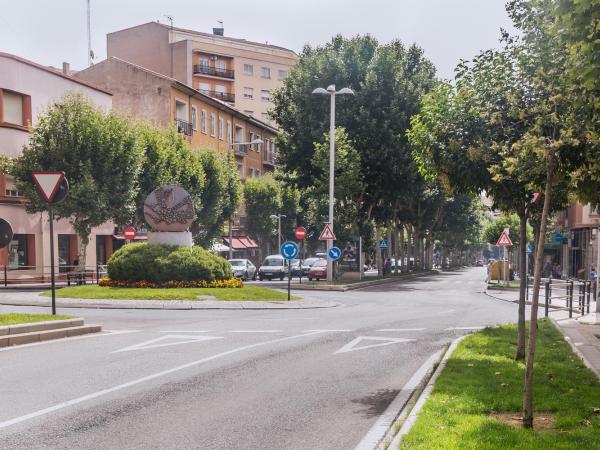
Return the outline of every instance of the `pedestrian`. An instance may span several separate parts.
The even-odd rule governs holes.
[[[595,269],[595,267],[592,267],[590,273],[589,278],[591,282],[594,299],[596,299],[597,293],[597,285],[598,275]]]
[[[387,258],[385,262],[383,270],[383,274],[384,276],[391,273],[391,262],[390,258]]]

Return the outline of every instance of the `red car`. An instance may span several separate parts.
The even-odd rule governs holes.
[[[318,280],[327,278],[327,260],[321,259],[314,263],[311,267],[309,271],[308,276],[309,281],[312,281],[314,279]]]

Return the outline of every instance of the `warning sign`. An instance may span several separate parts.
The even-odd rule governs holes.
[[[319,237],[319,240],[335,240],[336,238],[329,224],[326,224]]]
[[[512,246],[513,244],[508,235],[506,232],[507,231],[503,231],[501,235],[496,244],[498,246]]]

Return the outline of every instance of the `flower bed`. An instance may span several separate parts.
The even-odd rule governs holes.
[[[228,279],[208,281],[206,280],[183,280],[185,281],[172,280],[161,282],[137,281],[130,281],[112,280],[108,278],[103,278],[99,280],[98,285],[105,287],[136,288],[243,288],[243,281],[239,278],[232,277]]]

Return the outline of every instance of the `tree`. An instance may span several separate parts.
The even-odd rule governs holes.
[[[66,200],[54,207],[56,217],[68,219],[79,237],[79,264],[85,264],[86,252],[92,228],[109,221],[124,225],[130,220],[135,210],[135,200],[138,190],[138,176],[142,161],[142,149],[135,129],[128,120],[113,112],[106,115],[81,95],[69,94],[50,106],[46,112],[40,116],[38,124],[31,134],[30,141],[16,161],[13,170],[18,189],[28,198],[27,211],[31,213],[47,211],[47,206],[35,190],[30,173],[36,171],[64,171],[70,183],[70,190]]]
[[[243,191],[246,214],[246,224],[248,232],[251,237],[259,242],[259,259],[262,260],[265,250],[270,249],[270,242],[275,230],[275,221],[269,216],[281,213],[281,194],[279,184],[272,178],[267,175],[257,179],[249,179],[244,185]]]
[[[519,229],[520,218],[515,214],[511,214],[509,215],[503,214],[492,221],[483,229],[483,237],[485,242],[490,244],[495,245],[498,239],[505,228],[509,228],[511,230]],[[520,236],[513,233],[510,238],[514,246],[521,246]],[[533,237],[532,229],[530,225],[528,225],[527,230],[525,244],[532,241]]]

